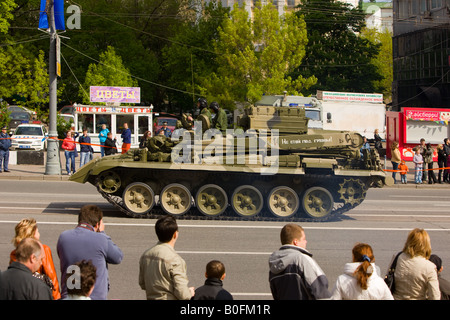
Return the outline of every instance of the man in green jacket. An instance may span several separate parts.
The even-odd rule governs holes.
[[[215,119],[214,117],[212,128],[218,129],[219,130],[223,133],[225,133],[228,126],[227,121],[227,116],[225,112],[222,108],[220,108],[218,103],[213,101],[210,105],[210,109],[216,114]]]

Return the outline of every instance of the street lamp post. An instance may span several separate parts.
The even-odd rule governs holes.
[[[47,148],[47,159],[45,173],[47,175],[61,175],[61,168],[59,152],[59,146],[57,128],[57,85],[56,62],[56,50],[57,36],[55,24],[54,9],[54,1],[48,1],[50,8],[47,8],[48,15],[48,20],[50,31],[50,42],[49,65],[49,136]]]

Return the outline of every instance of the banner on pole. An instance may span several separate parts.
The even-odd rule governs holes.
[[[56,30],[65,30],[64,11],[64,0],[53,0],[54,10],[54,14],[55,26]],[[52,0],[41,0],[40,7],[39,20],[39,24],[38,28],[43,29],[49,29],[48,16],[52,4]]]

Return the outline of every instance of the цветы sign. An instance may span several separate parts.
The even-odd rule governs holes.
[[[128,103],[140,103],[140,87],[120,87],[98,86],[90,86],[90,102],[105,102]]]

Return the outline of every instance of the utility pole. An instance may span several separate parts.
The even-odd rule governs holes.
[[[50,32],[49,70],[49,135],[47,147],[47,160],[46,164],[45,175],[61,175],[61,169],[59,147],[57,128],[57,85],[56,62],[56,51],[57,37],[54,12],[54,0],[48,1],[47,12],[48,21]]]

